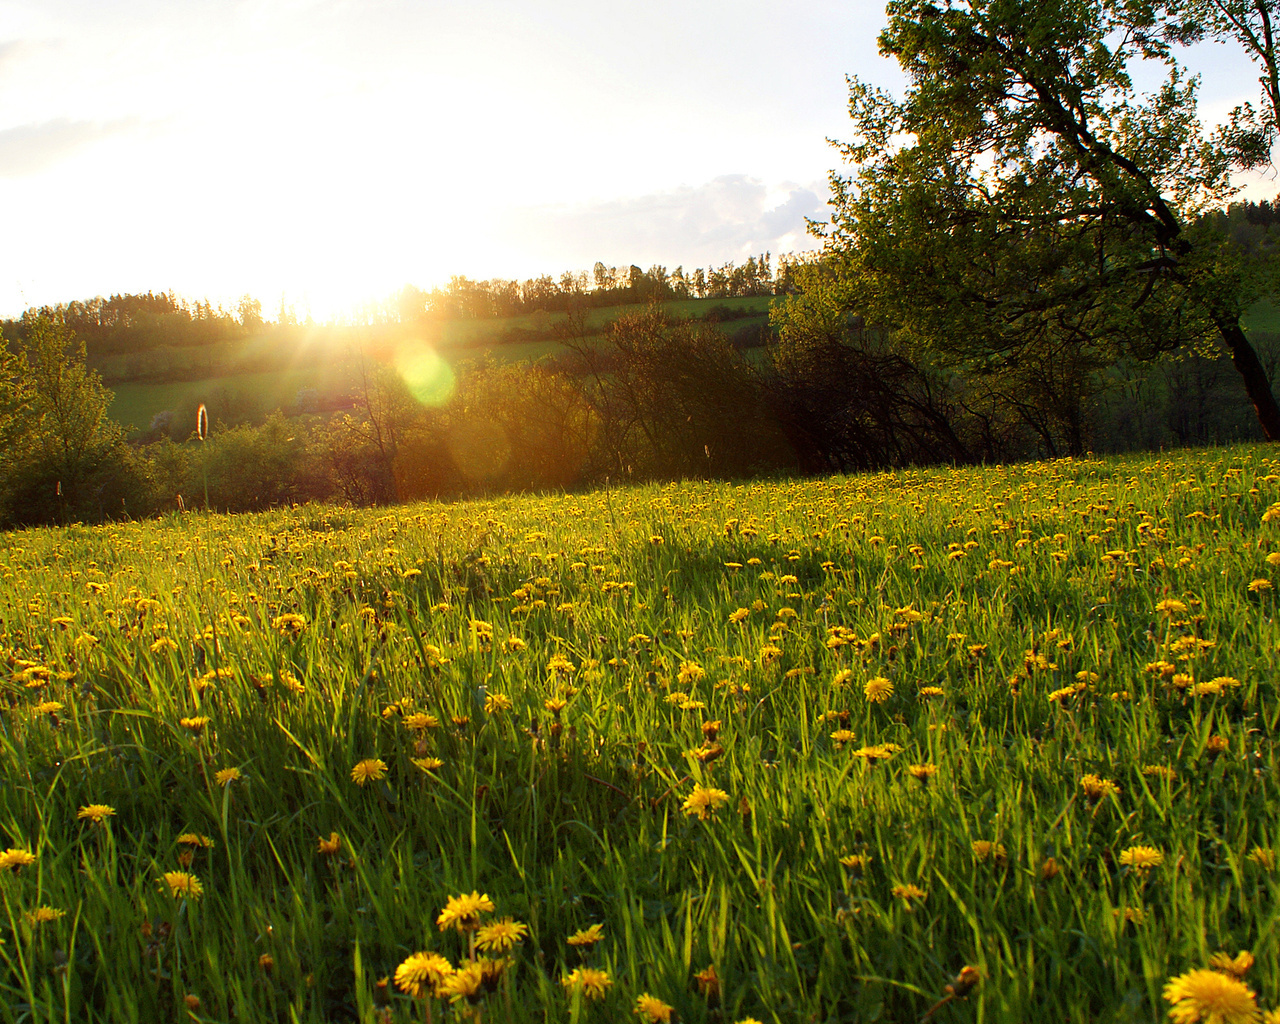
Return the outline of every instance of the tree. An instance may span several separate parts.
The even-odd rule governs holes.
[[[833,174],[835,216],[827,235],[826,255],[853,283],[861,311],[979,375],[1009,373],[1054,349],[1073,359],[1072,385],[1124,355],[1144,359],[1173,348],[1205,349],[1216,339],[1229,351],[1267,438],[1280,439],[1280,410],[1263,367],[1240,325],[1241,314],[1273,283],[1273,269],[1244,258],[1198,218],[1228,199],[1231,156],[1224,144],[1205,139],[1195,115],[1195,85],[1172,64],[1165,84],[1153,95],[1138,97],[1126,68],[1136,58],[1172,61],[1169,42],[1152,8],[1097,0],[892,0],[880,50],[898,60],[911,82],[902,101],[850,78],[854,140],[839,148],[856,169],[848,178]]]

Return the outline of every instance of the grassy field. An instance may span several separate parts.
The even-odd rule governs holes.
[[[1280,1002],[1275,581],[1280,574],[1280,461],[1260,448],[738,485],[705,483],[366,511],[308,506],[242,518],[189,514],[152,522],[7,534],[0,544],[0,637],[8,667],[0,735],[0,1021],[766,1021],[979,1021],[1157,1022],[1177,996],[1182,1020],[1251,1021]]]
[[[256,419],[275,409],[295,410],[299,391],[314,390],[325,401],[351,393],[357,380],[352,353],[359,344],[374,352],[392,352],[403,329],[398,325],[363,329],[320,327],[299,330],[299,337],[291,340],[291,354],[281,366],[270,365],[279,354],[272,351],[270,335],[235,344],[215,346],[213,352],[199,349],[162,349],[131,355],[111,355],[94,359],[92,367],[110,379],[115,396],[108,415],[128,428],[147,429],[156,413],[193,408],[201,402],[233,410],[257,410],[249,416]],[[565,314],[540,312],[511,318],[443,321],[424,328],[424,339],[453,366],[488,354],[505,361],[534,360],[563,350],[554,337],[556,326],[566,320]],[[697,318],[718,307],[751,312],[751,316],[724,322],[723,328],[731,335],[740,329],[767,327],[770,296],[672,301],[662,305],[672,317]],[[585,323],[589,331],[598,331],[622,315],[645,308],[632,305],[589,309]]]

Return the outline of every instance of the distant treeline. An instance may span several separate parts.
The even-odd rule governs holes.
[[[775,275],[769,252],[738,265],[731,263],[686,273],[681,266],[670,272],[664,266],[616,268],[597,262],[591,274],[566,272],[557,279],[547,275],[523,281],[496,279],[477,281],[455,275],[446,287],[425,291],[408,285],[388,302],[366,305],[353,319],[361,325],[415,323],[425,320],[496,319],[536,312],[562,312],[582,306],[600,307],[694,298],[733,298],[790,293],[793,289],[792,261],[780,257]],[[292,309],[282,304],[274,321],[265,320],[260,300],[245,295],[233,311],[205,300],[191,301],[169,293],[148,292],[70,301],[27,311],[65,324],[85,346],[90,358],[167,348],[210,347],[272,332],[296,336],[298,322]],[[20,348],[25,342],[30,317],[0,320],[0,334]]]

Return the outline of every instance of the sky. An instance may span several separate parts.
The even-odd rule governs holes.
[[[804,219],[824,217],[828,173],[839,159],[826,140],[847,134],[845,74],[900,90],[898,67],[876,53],[884,5],[862,0],[699,0],[596,3],[562,0],[0,0],[0,316],[16,315],[29,306],[128,291],[168,291],[233,307],[241,294],[255,296],[271,319],[283,303],[318,319],[343,316],[408,284],[430,289],[452,276],[522,278],[607,265],[705,266],[815,248]],[[1258,93],[1256,72],[1237,52],[1203,44],[1187,56],[1202,76],[1201,113],[1209,123]],[[1253,198],[1280,193],[1273,175],[1242,182]]]

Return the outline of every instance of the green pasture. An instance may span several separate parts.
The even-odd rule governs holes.
[[[1225,953],[1244,980],[1213,972],[1203,984],[1234,992],[1242,1021],[1280,1005],[1276,608],[1280,558],[1280,462],[1261,445],[1169,455],[737,484],[703,482],[371,510],[304,506],[240,518],[190,513],[147,522],[28,531],[0,536],[0,851],[0,1021],[457,1021],[908,1022],[1155,1022],[1167,1018],[1162,986]]]

